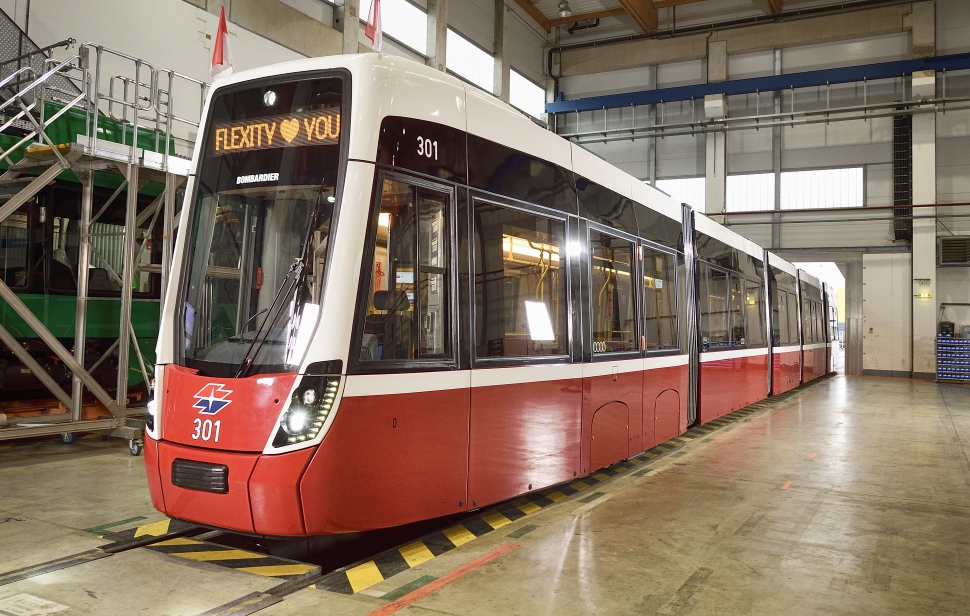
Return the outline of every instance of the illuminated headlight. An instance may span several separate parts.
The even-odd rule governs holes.
[[[288,408],[281,418],[279,429],[273,443],[273,447],[282,447],[314,439],[321,431],[335,403],[339,382],[339,377],[305,376],[293,394]]]
[[[148,416],[146,422],[146,426],[150,431],[154,431],[157,406],[156,400],[152,399],[147,402],[147,412]]]

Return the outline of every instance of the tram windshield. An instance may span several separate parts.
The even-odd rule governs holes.
[[[338,178],[341,172],[341,130],[343,83],[339,76],[235,88],[212,99],[198,173],[178,306],[180,310],[177,344],[184,364],[212,376],[239,376],[282,371],[300,364],[318,319]]]

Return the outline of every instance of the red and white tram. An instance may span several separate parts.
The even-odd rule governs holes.
[[[793,266],[525,118],[510,107],[446,74],[391,56],[369,54],[304,60],[233,75],[210,91],[193,162],[159,338],[157,381],[144,452],[153,504],[171,517],[247,533],[274,536],[313,536],[375,529],[470,510],[582,476],[684,432],[693,423],[704,422],[798,384],[803,364],[805,381],[822,373],[825,341],[804,335],[820,286]],[[785,317],[774,302],[785,291]]]

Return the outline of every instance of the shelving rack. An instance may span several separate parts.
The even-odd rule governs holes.
[[[970,339],[962,339],[945,336],[938,336],[936,343],[937,369],[937,381],[970,381]]]

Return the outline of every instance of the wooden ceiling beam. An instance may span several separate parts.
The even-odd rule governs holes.
[[[627,12],[644,32],[651,32],[658,30],[658,20],[657,9],[650,0],[620,0],[620,3]]]
[[[613,9],[589,13],[574,15],[568,17],[549,19],[549,25],[553,27],[565,25],[573,23],[613,17],[627,14],[626,10],[622,8]]]
[[[684,5],[689,4],[700,2],[705,0],[655,0],[653,3],[654,7],[658,9]]]
[[[540,26],[548,33],[551,32],[552,27],[548,18],[547,18],[528,0],[515,0],[516,3]]]

